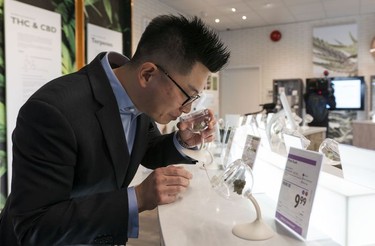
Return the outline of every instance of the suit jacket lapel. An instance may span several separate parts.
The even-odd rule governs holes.
[[[94,96],[102,106],[100,110],[96,112],[97,117],[102,129],[103,133],[112,161],[115,172],[118,189],[122,186],[129,165],[130,159],[122,126],[121,120],[117,103],[110,84],[100,61],[103,56],[102,52],[87,66],[88,74],[92,87]]]
[[[115,170],[116,180],[119,189],[121,187],[125,178],[126,173],[129,165],[130,159],[126,142],[120,119],[116,119],[120,117],[114,117],[115,113],[119,114],[118,110],[113,112],[113,110],[109,107],[103,107],[97,114],[98,119],[102,127],[103,134],[105,138],[112,161]],[[117,122],[120,122],[120,125],[118,126]]]
[[[130,163],[123,186],[128,186],[131,181],[133,178],[136,172],[144,154],[147,148],[147,131],[149,123],[149,118],[145,115],[143,114],[138,117],[137,122],[137,128],[134,141],[133,148],[131,156]]]

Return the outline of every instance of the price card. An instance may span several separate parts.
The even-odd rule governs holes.
[[[257,151],[261,140],[259,137],[250,135],[247,135],[245,143],[245,147],[244,147],[241,159],[243,160],[245,164],[246,164],[253,170]]]
[[[225,168],[229,164],[238,159],[242,159],[251,167],[253,167],[256,155],[257,150],[261,139],[259,137],[251,135],[251,127],[248,125],[243,125],[238,127],[234,130],[232,130],[229,138],[227,146],[225,151],[225,155],[223,159],[223,164]]]
[[[323,157],[320,153],[291,147],[289,152],[280,190],[276,212],[276,219],[284,225],[299,235],[306,239],[307,237],[309,222],[321,167]]]

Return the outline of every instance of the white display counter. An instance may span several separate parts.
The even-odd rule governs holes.
[[[375,245],[375,237],[372,232],[375,227],[375,190],[370,189],[347,181],[341,177],[341,170],[328,165],[324,165],[319,181],[310,223],[310,234],[317,234],[317,240],[302,241],[276,222],[274,218],[279,191],[286,162],[286,157],[260,147],[254,167],[254,195],[260,204],[265,221],[276,231],[277,235],[267,241],[248,241],[235,237],[231,231],[234,224],[252,221],[255,217],[255,211],[250,202],[245,199],[234,201],[226,200],[218,195],[211,189],[207,176],[203,170],[195,166],[186,166],[194,175],[191,185],[181,199],[175,203],[158,207],[163,242],[164,246],[178,245],[288,245]],[[217,171],[209,170],[211,176]]]
[[[196,166],[184,166],[194,174],[189,188],[176,203],[169,204],[158,207],[160,224],[162,235],[162,245],[167,246],[172,246],[176,245],[183,246],[238,245],[275,245],[279,246],[306,245],[324,245],[328,246],[340,245],[329,239],[325,239],[313,241],[305,242],[299,239],[281,225],[277,223],[274,219],[276,204],[270,197],[265,194],[256,194],[254,195],[261,207],[263,218],[267,224],[271,226],[276,233],[274,237],[264,241],[249,241],[239,238],[232,234],[232,228],[234,224],[250,222],[256,218],[255,210],[248,199],[240,199],[235,201],[227,200],[215,193],[212,189],[204,170]],[[214,174],[215,170],[209,170],[210,175]]]
[[[319,229],[341,245],[375,245],[375,235],[373,235],[375,226],[375,190],[348,181],[342,178],[342,173],[340,169],[326,164],[324,164],[320,177],[312,212],[311,221],[311,225]],[[255,186],[255,192],[263,192],[276,202],[277,200],[283,174],[286,162],[286,157],[260,148],[258,153],[257,160],[254,166]]]
[[[286,229],[275,220],[276,205],[286,162],[286,157],[260,147],[258,152],[254,168],[254,188],[253,192],[260,205],[265,222],[275,230],[276,234],[273,238],[263,241],[247,241],[234,236],[231,231],[233,226],[238,223],[251,222],[255,217],[255,210],[248,199],[240,199],[236,201],[227,200],[217,194],[212,190],[205,171],[197,166],[191,165],[184,166],[194,174],[188,189],[177,202],[171,204],[159,206],[158,213],[162,236],[162,245],[169,246],[179,245],[183,246],[198,245],[206,246],[213,245],[330,245],[375,245],[375,237],[374,233],[375,223],[375,190],[348,181],[342,178],[342,170],[324,163],[318,184],[310,222],[310,234],[315,234],[318,228],[321,234],[317,234],[319,239],[304,241],[298,238]],[[139,182],[150,173],[140,170],[134,183]],[[218,170],[208,170],[211,178]]]

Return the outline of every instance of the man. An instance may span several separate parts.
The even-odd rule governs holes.
[[[220,70],[228,61],[229,53],[215,33],[210,30],[197,18],[188,19],[182,16],[160,16],[152,20],[142,36],[132,60],[116,53],[101,53],[89,64],[76,73],[58,78],[46,84],[31,97],[20,110],[13,136],[13,168],[12,191],[2,212],[0,228],[0,245],[8,245],[125,244],[128,237],[138,237],[138,212],[154,208],[158,205],[174,202],[180,192],[184,192],[192,175],[182,167],[167,166],[176,163],[195,163],[181,153],[182,148],[197,146],[202,138],[206,141],[212,141],[214,118],[210,123],[209,128],[200,135],[191,133],[183,123],[178,124],[178,132],[161,136],[154,121],[164,124],[176,119],[182,114],[190,111],[192,102],[198,98],[210,73]],[[145,167],[156,169],[137,187],[128,187],[140,163]]]

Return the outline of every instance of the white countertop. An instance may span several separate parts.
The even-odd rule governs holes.
[[[255,210],[250,201],[243,199],[233,201],[227,200],[214,192],[211,187],[205,171],[195,165],[183,165],[194,174],[188,189],[179,200],[171,204],[159,206],[158,211],[163,246],[177,246],[244,245],[275,245],[279,246],[288,245],[372,245],[375,241],[373,234],[373,229],[375,225],[375,212],[373,208],[375,204],[375,190],[351,182],[342,178],[341,170],[327,164],[323,165],[323,169],[318,182],[317,194],[312,212],[309,231],[314,235],[319,235],[320,240],[308,241],[303,241],[287,230],[275,220],[276,205],[286,161],[286,156],[273,152],[261,147],[258,151],[256,160],[254,164],[254,197],[258,200],[264,221],[277,233],[273,238],[263,241],[248,241],[237,237],[232,234],[232,229],[235,224],[242,223],[249,223],[255,219]],[[141,167],[132,183],[140,183],[150,172]],[[330,237],[320,235],[316,233],[316,227]],[[219,171],[208,169],[210,177]]]
[[[354,120],[352,121],[353,123],[364,124],[375,125],[375,122],[371,120]]]
[[[274,218],[276,202],[264,194],[254,194],[261,208],[263,218],[267,224],[271,226],[276,232],[275,236],[270,239],[263,241],[248,241],[237,237],[232,234],[232,226],[238,223],[245,223],[250,222],[256,218],[255,210],[251,203],[246,199],[240,199],[235,201],[227,200],[217,194],[212,190],[205,171],[196,166],[185,165],[193,174],[190,187],[182,196],[180,200],[172,204],[164,205],[158,207],[159,217],[163,241],[163,245],[168,246],[185,246],[233,245],[275,245],[279,246],[286,245],[339,245],[329,239],[305,242],[296,237],[282,226],[276,222]],[[214,175],[215,170],[209,170],[210,175]]]

